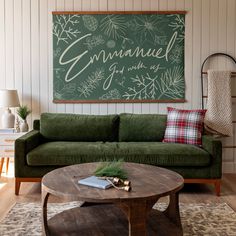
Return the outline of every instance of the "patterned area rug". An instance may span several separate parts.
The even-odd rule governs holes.
[[[186,236],[236,236],[236,213],[225,203],[220,204],[180,204],[181,216],[184,234]],[[3,221],[0,224],[0,236],[37,236],[41,235],[41,205],[38,203],[17,203],[10,211]],[[70,203],[50,203],[48,206],[48,214],[49,218],[58,213],[64,210],[79,206],[80,202],[72,202]],[[162,203],[157,204],[153,207],[163,211],[166,208],[166,204]]]

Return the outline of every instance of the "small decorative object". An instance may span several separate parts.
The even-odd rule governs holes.
[[[127,179],[127,173],[122,167],[123,160],[119,160],[118,161],[108,162],[102,162],[97,168],[94,173],[96,177],[116,177],[123,180]]]
[[[127,173],[122,167],[122,165],[123,161],[121,160],[117,161],[109,162],[104,162],[100,164],[97,168],[94,173],[98,178],[108,181],[114,188],[120,190],[124,190],[128,192],[131,191],[131,182],[127,180]]]
[[[17,90],[11,90],[3,89],[5,90],[0,90],[0,107],[2,107],[7,108],[2,116],[2,128],[14,128],[15,116],[12,112],[11,113],[10,107],[18,107],[20,106]]]
[[[114,177],[97,177],[99,178],[107,181],[116,189],[120,190],[124,190],[128,192],[131,191],[131,182],[127,180],[125,180],[125,181],[116,177],[112,178]]]
[[[31,109],[30,111],[26,105],[25,106],[21,106],[17,109],[17,113],[20,118],[22,119],[20,126],[20,131],[23,132],[27,132],[29,128],[27,122],[26,117],[27,119],[27,116],[31,113]]]
[[[167,123],[163,142],[172,143],[180,143],[184,144],[199,145],[199,147],[202,143],[202,134],[204,117],[206,112],[206,110],[199,110],[201,109],[193,110],[185,110],[168,107],[167,110],[168,111],[167,118]]]
[[[16,117],[15,126],[16,133],[19,133],[20,131],[20,122],[18,117]]]

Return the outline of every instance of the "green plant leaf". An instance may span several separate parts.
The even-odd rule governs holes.
[[[100,164],[97,168],[94,173],[96,177],[97,176],[100,177],[104,176],[111,177],[117,177],[123,180],[127,179],[127,174],[126,170],[123,169],[122,166],[123,161],[119,160],[119,161],[108,162],[104,162],[100,163]]]
[[[17,113],[20,118],[24,120],[28,117],[27,116],[31,113],[31,111],[27,106],[26,104],[25,106],[24,105],[20,106],[17,110]]]

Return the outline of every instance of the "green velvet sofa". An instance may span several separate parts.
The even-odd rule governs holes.
[[[30,182],[41,181],[42,176],[56,168],[80,163],[93,162],[104,160],[123,159],[124,161],[141,163],[159,166],[167,168],[177,172],[183,176],[186,183],[209,183],[215,185],[216,194],[220,195],[220,181],[222,173],[222,146],[220,141],[215,139],[211,136],[203,135],[202,140],[202,147],[187,144],[165,143],[162,142],[165,130],[167,116],[154,114],[131,114],[109,115],[79,115],[73,114],[43,113],[39,120],[34,121],[34,129],[16,140],[15,145],[15,193],[18,194],[21,182]]]

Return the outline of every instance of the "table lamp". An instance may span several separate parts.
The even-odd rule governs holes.
[[[11,113],[10,107],[16,107],[20,106],[19,98],[18,97],[17,90],[11,90],[3,89],[5,90],[0,90],[0,107],[2,107],[7,108],[2,116],[2,128],[14,128],[15,116],[15,115]]]

